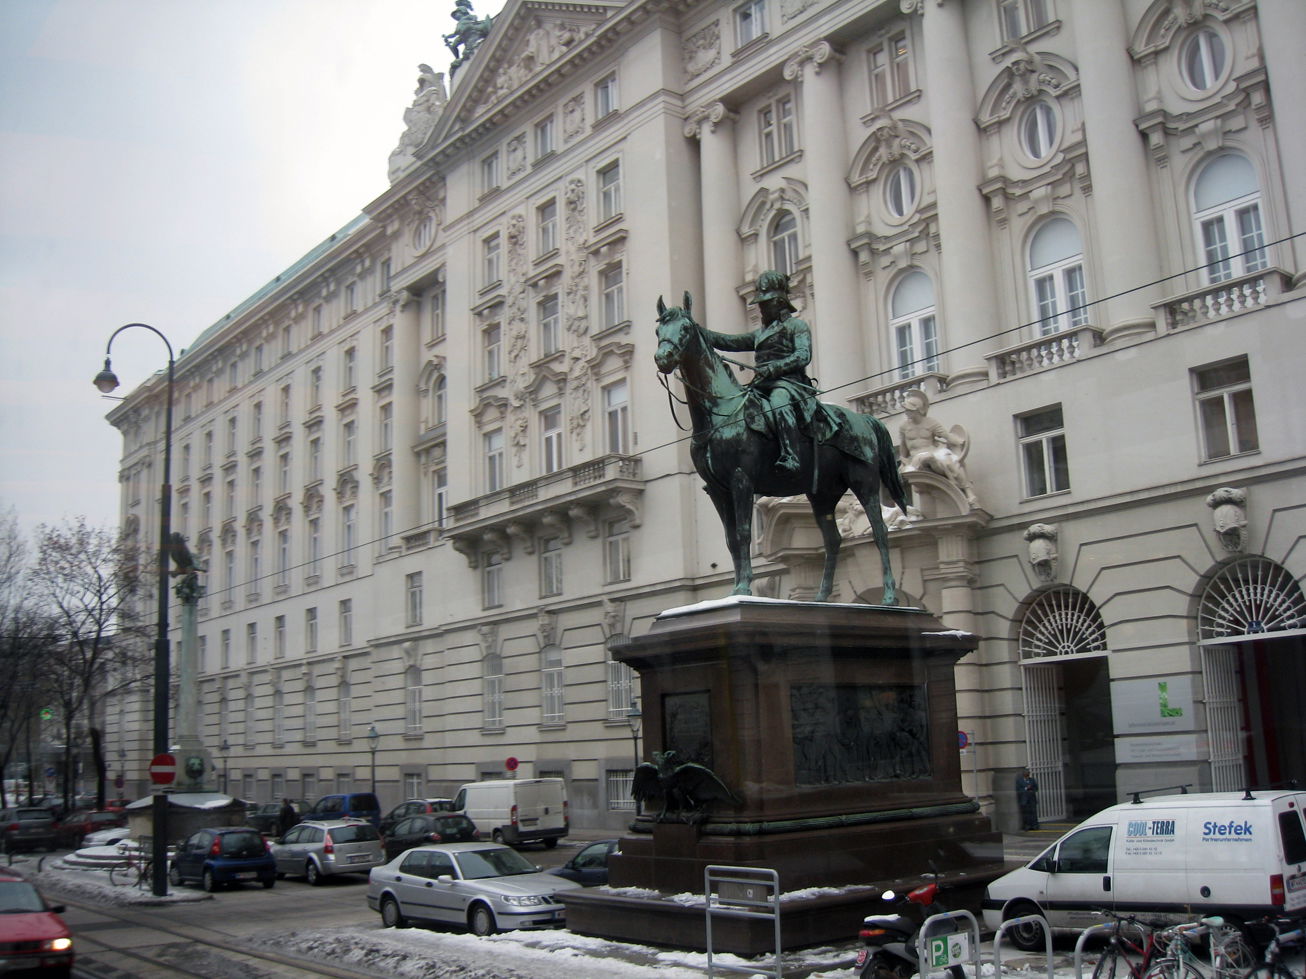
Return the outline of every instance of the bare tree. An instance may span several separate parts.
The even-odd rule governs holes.
[[[101,724],[105,699],[145,679],[151,653],[146,632],[137,625],[137,604],[141,575],[136,546],[106,529],[88,527],[85,518],[77,518],[58,527],[42,525],[38,530],[37,559],[31,574],[34,596],[57,624],[61,637],[45,660],[42,672],[48,691],[59,709],[64,735],[64,802],[71,803],[74,758],[83,729],[90,740],[96,772],[97,805],[104,805],[107,769]]]

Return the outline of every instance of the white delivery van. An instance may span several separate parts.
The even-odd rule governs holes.
[[[982,905],[985,924],[995,930],[1004,919],[1042,913],[1054,928],[1082,929],[1105,921],[1093,911],[1103,908],[1173,923],[1208,914],[1220,914],[1231,920],[1248,920],[1269,914],[1306,910],[1306,792],[1284,790],[1158,796],[1110,807],[1082,823],[1025,866],[990,883]],[[1029,950],[1044,948],[1040,929],[1018,926],[1006,934],[1016,946]]]
[[[483,838],[488,835],[496,842],[514,845],[524,842],[539,841],[551,848],[569,831],[569,815],[564,781],[559,778],[489,780],[461,785],[454,801],[455,810],[464,814],[475,823]]]

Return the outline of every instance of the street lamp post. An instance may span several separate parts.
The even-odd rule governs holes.
[[[371,791],[374,796],[376,792],[376,755],[379,745],[380,735],[376,728],[375,724],[372,724],[367,735],[368,744],[371,755]]]
[[[642,715],[636,699],[632,697],[632,702],[627,714],[627,719],[632,737],[634,765],[632,769],[632,787],[633,789],[635,772],[640,763],[639,740],[642,719]],[[638,816],[639,802],[635,799],[635,811]]]
[[[228,741],[225,737],[220,747],[223,761],[222,794],[228,794],[228,755],[230,750],[230,746]]]
[[[164,342],[168,355],[159,530],[157,627],[154,648],[154,704],[153,751],[156,756],[167,752],[169,745],[169,692],[170,682],[169,613],[169,555],[172,488],[170,482],[174,380],[174,352],[163,332],[145,323],[131,323],[118,328],[109,338],[103,370],[94,379],[95,387],[106,395],[116,389],[119,383],[111,368],[109,355],[114,339],[126,329],[143,328],[155,334]],[[157,790],[153,796],[152,819],[152,891],[155,896],[167,895],[167,797]]]

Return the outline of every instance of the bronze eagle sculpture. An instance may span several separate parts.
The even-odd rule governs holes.
[[[632,796],[641,804],[649,800],[661,803],[661,809],[654,818],[658,823],[664,821],[669,813],[678,814],[685,822],[694,823],[706,818],[711,807],[719,802],[738,806],[742,803],[708,767],[692,762],[680,762],[675,751],[653,752],[654,763],[643,762],[635,769],[632,785]]]

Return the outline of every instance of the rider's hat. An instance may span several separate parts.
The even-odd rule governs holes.
[[[764,301],[778,298],[783,299],[791,312],[797,311],[789,299],[789,277],[785,274],[771,269],[761,274],[757,279],[755,295],[749,304],[759,304]]]

